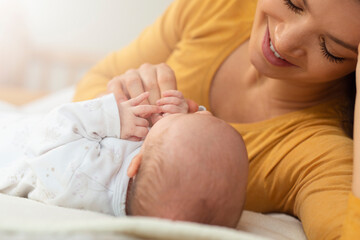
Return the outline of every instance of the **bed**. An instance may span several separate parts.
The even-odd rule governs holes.
[[[301,240],[306,238],[299,220],[284,214],[264,214],[247,211],[244,212],[236,230],[221,227],[152,218],[136,217],[124,217],[120,218],[78,209],[70,209],[47,205],[32,200],[0,194],[0,239],[53,239],[85,240],[99,239],[103,240],[122,239],[216,239],[247,239],[251,240],[272,239],[280,240],[285,239]],[[15,105],[4,101],[0,101],[0,111],[19,111],[31,114],[45,112],[60,104],[71,101],[75,87],[69,87],[42,97],[20,106]]]

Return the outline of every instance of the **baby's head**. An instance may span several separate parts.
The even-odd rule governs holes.
[[[222,120],[206,114],[175,114],[166,117],[156,123],[150,131],[142,147],[141,153],[135,158],[129,168],[130,176],[137,173],[129,188],[127,206],[127,214],[132,215],[156,217],[231,227],[236,227],[243,209],[247,179],[248,161],[246,149],[243,140],[236,130]]]

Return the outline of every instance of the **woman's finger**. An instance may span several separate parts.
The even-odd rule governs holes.
[[[121,76],[117,76],[108,82],[107,87],[107,92],[109,93],[113,93],[117,101],[118,102],[122,102],[128,100],[129,95],[128,94],[126,90],[125,92],[122,86],[122,81]]]
[[[144,89],[150,93],[148,99],[148,103],[153,105],[155,104],[157,100],[161,98],[161,94],[160,89],[158,83],[156,66],[148,64],[143,64],[139,69],[143,81]],[[152,119],[157,118],[161,115],[157,113],[155,113],[148,116],[149,117],[151,116],[150,120],[152,126],[154,123]]]
[[[159,100],[162,93],[168,90],[175,90],[177,89],[176,78],[175,74],[171,68],[166,64],[165,63],[161,63],[156,66],[157,79],[157,83],[160,90],[160,93]],[[154,124],[163,117],[159,114],[155,114],[151,116],[151,123]]]
[[[162,93],[168,90],[177,90],[176,77],[174,72],[167,64],[163,63],[156,66],[157,72],[157,77],[158,85],[160,89],[161,94]]]
[[[130,69],[132,70],[129,70],[123,75],[122,76],[123,87],[127,90],[128,93],[130,98],[134,98],[138,96],[142,93],[146,91],[144,91],[143,83],[142,79],[138,71],[136,70]],[[146,99],[144,103],[147,104],[148,102]]]
[[[150,94],[148,100],[149,104],[155,104],[156,100],[160,99],[161,95],[159,86],[158,85],[157,75],[156,66],[148,64],[143,64],[139,69],[139,73],[141,77],[144,88],[144,90],[149,92]]]

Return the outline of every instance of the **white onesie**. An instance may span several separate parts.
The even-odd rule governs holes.
[[[117,105],[113,95],[108,95],[101,98],[87,101],[62,105],[44,116],[39,116],[10,113],[0,113],[0,193],[24,197],[50,204],[66,207],[91,210],[118,216],[125,215],[125,204],[128,182],[127,169],[133,157],[139,152],[142,142],[129,141],[120,139],[120,119]]]

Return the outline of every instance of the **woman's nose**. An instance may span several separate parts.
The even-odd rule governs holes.
[[[306,38],[307,32],[306,26],[292,23],[290,24],[280,23],[275,26],[274,36],[275,40],[273,43],[280,54],[285,54],[292,57],[297,58],[303,56],[305,53],[304,46]]]

